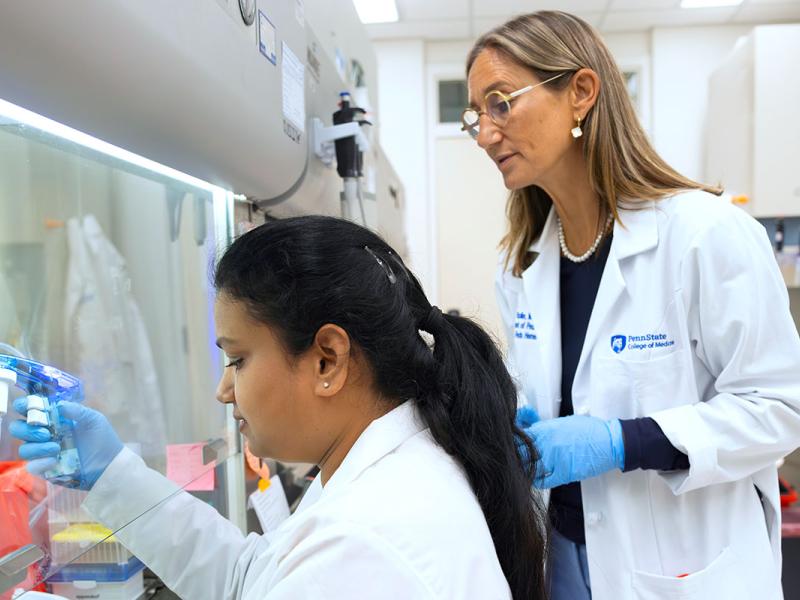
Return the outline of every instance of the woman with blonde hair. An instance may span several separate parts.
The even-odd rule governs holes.
[[[762,226],[721,197],[721,190],[683,177],[656,154],[637,120],[618,67],[596,31],[579,18],[560,12],[540,12],[518,17],[485,34],[475,44],[466,62],[471,106],[464,111],[463,126],[495,162],[510,193],[507,210],[509,221],[496,288],[509,340],[509,362],[516,373],[523,404],[518,417],[539,452],[536,486],[548,490],[552,531],[548,568],[552,600],[672,598],[781,598],[780,517],[776,461],[797,447],[800,434],[800,341],[789,311],[788,297]]]

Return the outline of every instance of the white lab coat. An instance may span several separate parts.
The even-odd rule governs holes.
[[[781,598],[780,513],[776,461],[800,445],[800,341],[789,311],[788,296],[763,227],[743,211],[706,192],[686,192],[662,201],[637,204],[641,209],[621,212],[624,227],[617,224],[572,387],[574,413],[609,418],[653,417],[673,445],[688,455],[692,467],[688,471],[664,472],[638,470],[624,474],[618,470],[582,482],[586,542],[593,600],[680,598],[684,600]],[[545,419],[559,416],[561,365],[559,286],[559,249],[556,220],[552,209],[541,236],[530,249],[539,255],[519,279],[501,266],[496,286],[509,341],[509,361],[518,378],[522,396]],[[611,339],[625,335],[625,348],[615,353]]]
[[[369,425],[324,488],[317,477],[295,513],[270,535],[245,535],[206,504],[183,492],[131,523],[116,536],[185,600],[344,599],[507,599],[511,597],[483,513],[460,467],[433,440],[428,430],[417,420],[413,403],[409,401]],[[116,530],[175,491],[175,485],[147,467],[132,453],[125,449],[108,468],[88,495],[83,507],[106,526]]]
[[[86,215],[82,219],[71,218],[66,223],[69,254],[66,283],[64,316],[65,352],[65,368],[83,380],[87,404],[98,409],[111,419],[123,441],[139,443],[145,457],[163,456],[166,440],[164,412],[152,351],[145,325],[131,288],[125,260],[106,236],[94,215]]]

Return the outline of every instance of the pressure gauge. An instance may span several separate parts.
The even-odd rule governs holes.
[[[241,15],[245,24],[249,26],[253,24],[255,18],[256,8],[256,0],[239,0],[239,4]]]

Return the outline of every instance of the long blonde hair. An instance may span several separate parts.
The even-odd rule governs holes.
[[[591,181],[600,198],[615,219],[619,219],[617,207],[619,200],[657,200],[687,189],[700,189],[719,195],[722,189],[696,182],[675,171],[654,150],[637,118],[620,71],[609,50],[595,29],[580,18],[560,11],[541,11],[517,17],[483,35],[474,45],[467,59],[467,75],[479,53],[488,48],[498,50],[534,72],[542,81],[556,73],[573,73],[582,68],[592,69],[600,77],[601,87],[595,104],[582,122],[584,151]],[[528,248],[541,234],[553,200],[538,185],[511,191],[507,205],[508,229],[500,244],[506,255],[506,267],[511,262],[513,275],[520,276],[530,263]],[[570,77],[561,77],[546,85],[554,89],[563,89],[570,83]]]

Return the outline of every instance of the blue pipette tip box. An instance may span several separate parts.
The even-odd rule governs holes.
[[[56,566],[57,571],[46,579],[49,582],[95,581],[100,582],[124,582],[144,569],[144,564],[137,558],[133,556],[127,563],[117,564],[79,564],[67,565],[60,568]]]

